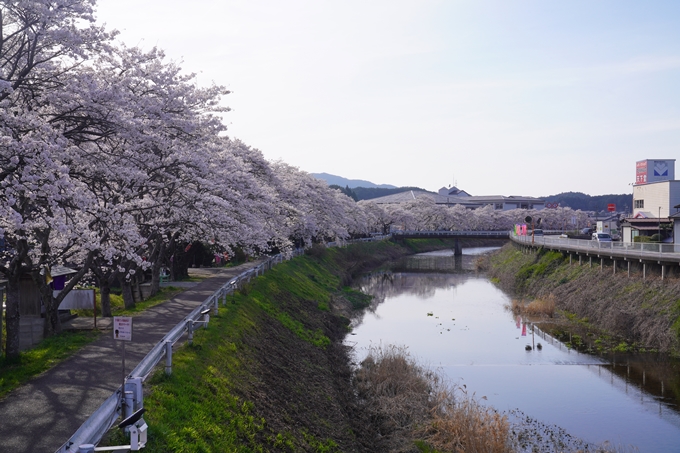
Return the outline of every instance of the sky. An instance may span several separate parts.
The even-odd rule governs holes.
[[[311,173],[326,173],[383,184],[418,187],[434,191],[453,184],[473,195],[507,195],[546,196],[574,190],[592,195],[632,193],[636,160],[677,158],[680,140],[680,1],[653,1],[415,0],[99,0],[97,18],[110,29],[120,30],[119,39],[129,46],[164,49],[168,60],[179,62],[186,73],[196,73],[198,85],[221,84],[232,92],[222,102],[232,110],[224,115],[228,135],[262,151],[266,159],[283,161]]]

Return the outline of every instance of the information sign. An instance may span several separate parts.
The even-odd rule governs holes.
[[[616,205],[614,204],[608,204],[607,207],[609,212],[615,212],[616,210]]]
[[[113,334],[115,340],[128,341],[132,341],[132,317],[114,317],[113,321]]]

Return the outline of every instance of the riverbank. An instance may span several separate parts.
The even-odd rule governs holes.
[[[349,326],[348,315],[351,309],[366,306],[366,296],[346,288],[353,278],[387,260],[414,253],[451,247],[450,241],[434,240],[410,240],[400,244],[387,242],[359,244],[344,248],[313,248],[304,256],[278,265],[229,298],[226,307],[220,308],[219,315],[211,317],[209,328],[196,331],[193,346],[184,346],[174,353],[172,376],[166,376],[160,368],[145,386],[145,419],[149,426],[148,452],[184,451],[244,452],[259,451],[365,452],[388,451],[387,440],[355,395],[352,379],[351,350],[342,343]],[[115,433],[108,443],[123,441]]]
[[[541,249],[533,252],[523,252],[512,244],[508,244],[481,265],[488,268],[489,276],[505,290],[522,298],[551,298],[555,300],[558,311],[573,322],[591,325],[603,331],[625,339],[623,347],[641,351],[652,350],[676,355],[680,355],[680,278],[648,278],[643,280],[642,275],[621,273],[615,275],[601,270],[599,266],[580,265],[576,262],[569,264],[569,259],[558,252]]]

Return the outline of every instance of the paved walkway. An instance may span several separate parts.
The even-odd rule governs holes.
[[[14,391],[0,401],[0,451],[10,451],[14,453],[54,453],[107,398],[121,385],[123,377],[121,343],[105,332],[100,339],[84,348],[68,359]],[[168,331],[230,279],[260,263],[249,263],[238,267],[223,269],[190,269],[210,277],[179,294],[172,299],[134,316],[133,325],[133,341],[126,344],[126,376],[137,364]]]

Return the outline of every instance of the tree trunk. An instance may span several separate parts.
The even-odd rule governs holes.
[[[115,263],[107,270],[102,269],[102,266],[95,262],[94,261],[90,267],[91,272],[95,275],[100,292],[101,310],[101,317],[112,317],[111,297],[110,299],[111,291],[111,286],[118,280],[118,272],[110,270],[117,268],[117,263]]]
[[[33,274],[33,280],[40,289],[41,299],[45,307],[45,317],[43,331],[43,337],[46,338],[61,333],[62,329],[61,322],[58,313],[58,307],[59,303],[53,296],[53,290],[45,281],[45,276],[36,271]]]
[[[132,281],[122,278],[121,281],[122,293],[125,309],[131,309],[135,307],[135,301],[133,296],[132,285]]]
[[[111,288],[109,280],[106,278],[101,278],[99,287],[100,291],[101,311],[101,317],[112,317],[111,302],[110,296],[111,292]]]
[[[20,323],[19,300],[19,292],[18,277],[15,282],[14,279],[10,278],[7,285],[6,316],[6,337],[5,354],[7,359],[15,359],[19,357],[20,347],[19,335]]]
[[[151,280],[150,297],[156,295],[160,289],[160,272],[164,262],[167,249],[165,239],[161,236],[157,239],[157,243],[153,254],[152,255]]]
[[[27,241],[23,239],[15,243],[15,248],[16,254],[11,260],[9,264],[3,271],[7,281],[6,310],[6,339],[5,352],[6,358],[11,360],[18,359],[20,354],[20,310],[19,306],[20,300],[20,277],[22,273],[24,264],[26,264],[26,270],[30,269],[30,261],[27,261],[28,249]]]
[[[135,274],[132,279],[132,283],[133,283],[136,290],[136,292],[139,296],[139,300],[135,300],[135,302],[142,302],[144,299],[142,292],[141,284],[143,281],[143,275],[140,269]],[[133,293],[133,299],[134,297],[134,291]]]
[[[3,347],[2,339],[3,337],[3,325],[4,321],[3,308],[2,309],[4,298],[4,289],[0,289],[0,355],[2,355]]]

